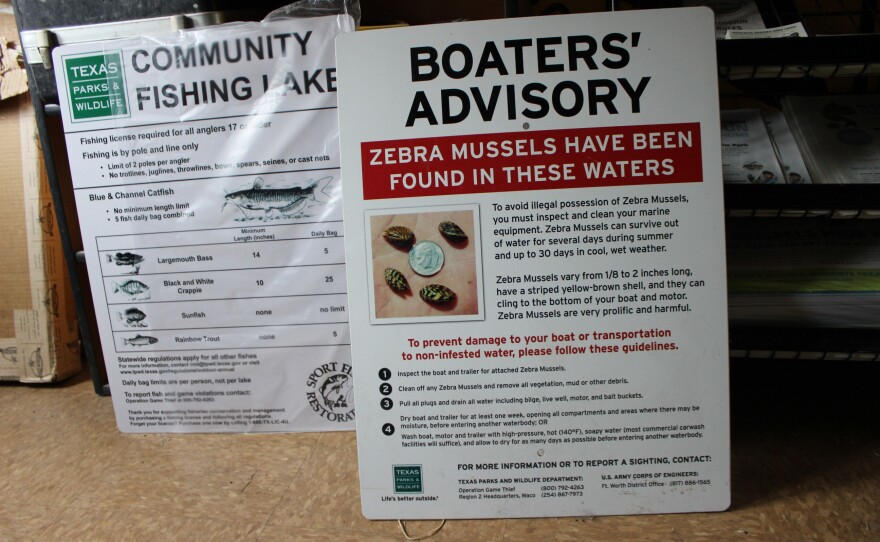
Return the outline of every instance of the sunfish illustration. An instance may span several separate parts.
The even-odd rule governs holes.
[[[105,254],[106,260],[109,263],[114,263],[118,266],[123,266],[132,267],[128,274],[138,274],[139,272],[140,264],[144,261],[144,257],[138,254],[129,252],[117,252],[113,255],[109,254]]]
[[[305,187],[277,188],[270,188],[264,187],[262,178],[257,178],[251,188],[226,194],[221,211],[225,208],[227,204],[231,204],[239,208],[248,220],[252,218],[244,210],[264,211],[263,220],[269,219],[271,214],[276,211],[285,217],[300,213],[310,204],[325,204],[329,199],[329,194],[325,191],[333,177],[324,177]]]
[[[159,341],[156,337],[148,336],[143,336],[139,334],[132,338],[124,338],[123,341],[125,345],[138,346],[145,346],[153,344]]]
[[[132,307],[122,312],[117,312],[117,318],[125,323],[123,324],[128,327],[146,327],[146,324],[141,322],[148,316],[136,307]]]

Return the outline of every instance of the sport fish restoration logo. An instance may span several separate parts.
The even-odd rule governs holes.
[[[349,422],[355,419],[351,366],[345,363],[333,362],[320,365],[310,374],[306,383],[313,391],[307,392],[307,399],[312,409],[322,417],[332,422]]]
[[[72,122],[82,122],[130,116],[127,103],[124,71],[120,51],[107,51],[98,53],[89,53],[62,57],[67,84],[66,88]]]

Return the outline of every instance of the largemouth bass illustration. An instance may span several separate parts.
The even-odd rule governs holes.
[[[264,211],[262,219],[267,220],[277,213],[284,217],[299,215],[311,204],[325,204],[329,199],[329,194],[325,191],[333,177],[324,177],[305,187],[273,188],[264,186],[262,178],[257,178],[251,188],[226,194],[221,211],[229,204],[236,206],[248,220],[258,218],[249,216],[246,210],[253,211]]]
[[[130,338],[124,338],[123,341],[125,345],[138,346],[145,346],[153,344],[159,341],[156,337],[148,336],[144,336],[139,334],[134,337]]]
[[[126,273],[131,274],[138,274],[139,272],[140,265],[144,260],[143,256],[135,253],[127,252],[116,252],[114,255],[108,254],[105,255],[107,263],[115,263],[116,266],[129,267],[132,269]]]

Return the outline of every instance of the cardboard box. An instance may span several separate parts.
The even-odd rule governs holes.
[[[29,95],[13,92],[11,97],[0,100],[0,189],[3,195],[4,212],[0,213],[0,370],[0,379],[34,383],[53,382],[70,376],[81,370],[80,348],[75,307],[42,155],[40,151],[34,112]],[[13,57],[17,41],[14,19],[11,14],[0,12],[0,40],[5,61]],[[5,79],[12,69],[1,74],[3,87],[12,82]]]

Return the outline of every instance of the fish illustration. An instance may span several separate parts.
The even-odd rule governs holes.
[[[53,285],[47,290],[43,300],[43,303],[50,314],[55,317],[59,317],[59,299],[57,291],[57,285]]]
[[[333,177],[325,177],[317,180],[304,188],[299,187],[283,188],[272,188],[264,187],[262,178],[258,177],[251,188],[226,194],[221,211],[229,204],[236,206],[248,220],[252,219],[245,210],[258,211],[262,210],[264,214],[262,220],[268,220],[276,211],[283,216],[291,216],[299,214],[311,203],[326,204],[330,195],[325,191]]]
[[[350,399],[351,385],[349,377],[343,374],[336,374],[328,378],[322,385],[319,390],[329,410],[333,410],[336,408],[347,408]]]
[[[113,255],[109,254],[105,255],[107,262],[114,263],[118,266],[130,266],[132,269],[127,274],[138,274],[139,272],[140,264],[144,261],[144,257],[138,254],[129,252],[117,252]]]
[[[51,202],[50,202],[40,208],[38,221],[43,232],[51,236],[54,236],[54,214]]]
[[[43,378],[43,360],[40,347],[38,347],[31,355],[29,360],[28,365],[32,370],[34,374],[39,378]]]
[[[0,355],[5,359],[13,363],[17,363],[17,346],[11,346],[0,349]]]
[[[136,307],[128,308],[123,312],[117,312],[117,318],[125,323],[123,324],[128,327],[146,327],[146,324],[141,322],[148,316]]]
[[[123,339],[124,345],[139,346],[145,346],[153,344],[159,341],[156,337],[148,336],[144,336],[139,334],[132,338]]]
[[[150,299],[149,286],[137,280],[132,279],[121,283],[114,283],[113,293],[122,292],[134,299]]]

